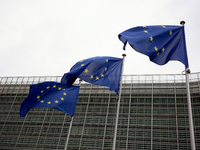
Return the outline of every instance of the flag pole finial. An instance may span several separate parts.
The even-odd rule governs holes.
[[[127,55],[126,54],[122,54],[123,57]]]
[[[180,23],[183,27],[185,23],[185,21],[182,21]]]

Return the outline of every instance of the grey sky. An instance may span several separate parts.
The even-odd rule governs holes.
[[[15,1],[9,0],[0,0],[0,76],[4,77],[9,76],[61,76],[68,71],[77,61],[91,57],[100,56],[105,56],[122,57],[123,52],[127,55],[125,59],[124,74],[179,74],[184,70],[184,66],[180,62],[172,61],[163,66],[159,66],[149,61],[149,57],[136,52],[128,44],[125,51],[122,50],[123,44],[118,39],[118,34],[125,30],[135,26],[152,25],[180,25],[181,20],[186,20],[185,28],[187,49],[190,68],[192,72],[200,72],[199,64],[200,60],[199,38],[200,32],[199,27],[200,19],[200,14],[199,10],[200,4],[199,0],[130,0],[79,0],[19,0]]]

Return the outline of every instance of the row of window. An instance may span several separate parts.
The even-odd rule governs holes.
[[[88,98],[83,98],[79,97],[77,102],[77,106],[81,104],[85,104],[89,103],[90,104],[107,105],[108,103],[111,104],[115,104],[117,103],[117,99],[116,98],[112,98],[109,100],[108,98],[96,99],[90,99],[88,102]],[[132,105],[140,104],[143,105],[148,104],[146,105],[151,105],[151,98],[131,98],[131,100],[130,102],[130,98],[121,98],[120,103],[121,101],[121,105],[126,105],[127,103],[127,106],[131,104]],[[13,102],[17,104],[14,105],[19,105],[23,102],[26,97],[24,96],[20,98],[5,97],[1,97],[0,99],[0,103],[4,104],[8,103],[9,105],[13,103]],[[175,99],[163,98],[154,98],[153,101],[154,104],[162,104],[170,106],[174,106],[175,104]],[[177,105],[187,104],[187,99],[183,98],[177,98],[176,101]],[[200,103],[200,99],[199,97],[197,98],[192,98],[191,100],[192,104],[198,104]],[[17,106],[15,107],[19,107],[21,106]]]
[[[50,115],[45,116],[35,115],[27,115],[26,120],[25,118],[20,118],[19,118],[18,114],[14,114],[12,115],[10,114],[9,116],[5,115],[2,115],[0,119],[1,122],[5,122],[5,120],[8,122],[23,122],[24,120],[28,123],[29,122],[40,122],[49,123],[49,122],[62,124],[64,119],[64,117],[63,115],[59,116],[60,115],[54,115],[53,117]],[[115,122],[115,116],[111,115],[105,116],[107,115],[96,115],[88,114],[87,117],[84,116],[84,114],[82,115],[77,115],[77,117],[74,117],[74,119],[73,123],[84,123],[84,119],[86,124],[88,123],[97,124],[101,123],[106,124],[114,124]],[[120,114],[118,123],[121,124],[128,125],[126,124],[133,125],[151,125],[151,117],[141,117],[135,116],[121,115]],[[176,126],[176,118],[174,117],[160,118],[154,117],[153,120],[153,125],[173,126]],[[188,124],[188,119],[186,118],[178,118],[177,123],[178,121],[178,126],[187,126]],[[194,123],[197,127],[200,123],[200,119],[198,118],[194,118]],[[65,118],[65,122],[68,123],[70,122],[70,118],[68,115],[66,120]]]
[[[75,117],[73,123],[84,123],[84,119],[86,124],[114,124],[116,119],[115,116],[98,116],[88,115],[85,121],[85,116],[79,116]],[[151,125],[151,117],[135,117],[137,116],[129,117],[122,116],[120,117],[119,118],[118,123],[123,125]],[[25,121],[28,122],[42,122],[47,123],[51,122],[54,123],[58,123],[62,124],[64,119],[64,116],[56,116],[52,117],[50,116],[46,116],[44,119],[44,116],[32,116],[28,115]],[[153,125],[170,126],[176,126],[176,118],[169,118],[171,117],[165,118],[160,118],[154,117],[153,120]],[[24,117],[19,119],[18,115],[9,115],[7,118],[7,115],[2,115],[0,119],[1,122],[5,122],[5,120],[8,122],[22,122],[24,121]],[[186,118],[178,118],[177,120],[178,126],[188,126],[188,119]],[[196,126],[200,126],[200,119],[198,118],[194,118],[194,125]],[[68,117],[68,119],[64,121],[66,122],[70,122]]]
[[[77,104],[85,103],[89,103],[88,102],[92,104],[102,104],[113,103],[113,104],[117,103],[117,99],[115,98],[110,98],[110,101],[109,98],[93,98],[87,99],[89,98],[82,98],[80,95],[77,102]],[[131,99],[129,98],[123,98],[123,95],[121,99],[121,104],[151,104],[151,98],[136,98],[132,97]],[[9,103],[7,102],[13,103],[13,102],[21,104],[24,100],[26,97],[27,96],[22,96],[20,99],[18,96],[18,98],[6,96],[7,97],[1,97],[0,99],[0,103]],[[155,104],[175,104],[175,99],[173,98],[158,98],[154,97],[153,102]],[[177,104],[187,104],[187,99],[185,98],[177,98],[176,101]],[[192,97],[191,102],[195,104],[196,103],[200,103],[200,98],[198,97]]]
[[[82,114],[87,112],[89,114],[93,113],[100,114],[104,114],[104,115],[108,113],[109,114],[116,114],[117,109],[115,108],[117,107],[100,107],[102,106],[91,107],[91,106],[86,109],[86,106],[83,106],[77,105],[75,112],[75,116],[80,113]],[[127,114],[134,115],[151,115],[151,107],[147,106],[143,107],[139,106],[133,106],[129,108],[130,107],[125,107],[121,106],[120,109],[120,114],[129,115]],[[174,115],[176,114],[175,107],[174,109],[169,107],[170,108],[160,107],[154,107],[153,109],[153,113],[154,115],[158,114],[163,115]],[[8,113],[9,111],[14,112],[16,112],[18,115],[16,116],[15,116],[18,121],[19,117],[19,114],[20,108],[17,106],[12,106],[12,108],[9,106],[2,105],[0,108],[0,112],[3,114],[4,113]],[[186,106],[184,107],[182,106],[177,108],[177,115],[187,115],[188,113]],[[200,110],[197,105],[194,109],[193,107],[193,115],[197,115],[200,114]],[[39,110],[35,112],[39,112],[42,114],[46,114],[44,113],[48,110],[46,109],[36,109]],[[35,109],[31,109],[29,112],[30,115],[31,111],[35,111]],[[59,119],[58,117],[58,121],[63,121]],[[40,118],[43,118],[41,115]],[[33,112],[32,114],[34,114]],[[10,117],[12,117],[11,115]],[[30,118],[29,120],[31,120]],[[15,121],[15,118],[14,119]]]
[[[10,125],[4,126],[0,126],[0,128],[4,134],[12,135],[13,134],[18,134],[20,130],[21,134],[35,134],[35,135],[40,133],[61,134],[67,134],[68,130],[68,126],[64,126],[60,125],[61,126],[49,124],[44,124],[46,125],[36,126],[30,125],[18,126]],[[95,127],[85,126],[83,131],[83,127],[78,124],[74,124],[71,133],[73,135],[80,135],[84,134],[89,135],[96,135],[96,136],[100,135],[104,135],[104,130],[106,136],[113,136],[114,134],[114,128],[112,127],[108,127],[104,126],[100,127]],[[153,129],[153,137],[170,138],[176,138],[176,134],[178,131],[178,137],[183,139],[188,138],[189,134],[189,130],[188,128],[184,128],[176,130],[172,128],[167,130],[165,129],[155,129],[157,128]],[[149,128],[150,129],[143,127],[143,128],[135,126],[131,126],[128,128],[119,128],[117,133],[119,136],[132,137],[130,136],[145,137],[151,137],[151,129]],[[195,130],[195,134],[197,139],[200,138],[200,136],[199,132]],[[129,134],[126,133],[129,132]]]
[[[5,94],[6,93],[17,93],[15,92],[24,93],[28,93],[30,85],[26,84],[26,85],[15,84],[17,85],[7,86],[0,86],[0,91]],[[185,93],[186,91],[186,90],[185,86],[181,87],[182,88],[172,87],[158,87],[154,86],[153,88],[153,92],[155,93],[159,93],[166,94],[175,93],[175,90],[177,94]],[[142,86],[141,85],[131,88],[132,87],[126,88],[124,88],[123,84],[122,87],[122,93],[129,93],[131,92],[132,94],[137,93],[142,93],[151,94],[152,92],[152,87]],[[97,87],[82,88],[81,86],[80,93],[90,93],[90,92],[98,94],[99,93],[109,93],[109,88],[101,88],[101,86]],[[198,92],[199,88],[198,86],[194,87],[191,87],[191,92]]]
[[[0,136],[0,141],[3,143],[11,144],[16,142],[17,141],[18,143],[19,144],[28,144],[35,143],[38,145],[65,145],[66,139],[64,137],[60,139],[60,138],[43,137],[41,136],[40,138],[36,137],[22,137],[24,136],[19,137],[18,142],[17,139],[17,137],[10,137],[9,136],[2,138]],[[102,148],[100,147],[107,148],[111,148],[113,143],[112,140],[104,140],[104,141],[101,139],[92,139],[86,138],[81,141],[79,140],[81,139],[70,139],[69,142],[68,146],[77,147],[82,146],[80,147]],[[150,149],[151,146],[150,141],[142,142],[143,141],[129,140],[121,140],[116,142],[116,148],[120,148],[137,149]],[[177,143],[175,142],[172,144],[168,144],[168,142],[158,143],[154,142],[152,146],[153,146],[153,149],[176,149],[177,147]],[[188,145],[184,143],[179,144],[179,148],[182,149],[188,149]]]
[[[74,140],[69,140],[68,146],[72,148],[78,149],[80,145],[82,148],[86,147],[91,148],[95,148],[99,149],[103,148],[104,149],[108,148],[112,148],[112,141],[105,140],[105,141],[100,140],[96,141],[92,139],[84,139],[81,141],[77,139],[72,139]],[[151,149],[151,145],[150,142],[146,143],[148,142],[143,143],[136,141],[129,141],[124,140],[120,141],[117,141],[116,146],[116,148],[121,149],[130,149],[128,150],[137,149]],[[191,146],[186,145],[188,144],[182,144],[178,146],[175,142],[173,145],[166,142],[167,143],[156,143],[152,145],[152,148],[156,150],[165,149],[177,149],[177,147],[179,147],[179,149],[187,149]],[[45,141],[42,139],[38,140],[38,141],[37,145],[41,147],[42,146],[43,148],[43,145],[49,145],[50,148],[52,144],[53,145],[58,145],[58,143],[64,147],[66,140],[65,138],[59,140],[57,139],[46,139]],[[23,145],[29,144],[29,148],[34,148],[35,145],[30,145],[30,140],[32,143],[36,143],[37,141],[37,139],[24,138],[21,138],[18,140],[19,142],[18,146],[19,145],[25,144]],[[12,143],[8,143],[8,147],[4,149],[9,150],[9,145]],[[4,140],[6,141],[10,138],[8,137]],[[23,147],[20,148],[23,149]]]

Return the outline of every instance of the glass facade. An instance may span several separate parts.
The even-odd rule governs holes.
[[[188,118],[187,99],[185,79],[185,75],[124,75],[123,78],[121,101],[116,144],[116,150],[150,149],[157,150],[190,149],[190,136]],[[53,81],[60,82],[61,76],[56,77],[0,77],[0,149],[5,150],[42,149],[47,150],[64,149],[70,123],[71,117],[58,110],[47,108],[39,108],[31,109],[24,119],[19,117],[19,111],[21,103],[27,96],[29,92],[29,88],[30,84],[48,81]],[[89,84],[82,81],[77,104],[67,150],[94,150],[99,149],[108,150],[112,150],[115,122],[118,98],[115,93],[111,91],[106,87]],[[189,75],[194,130],[196,146],[196,149],[200,149],[200,73],[193,73]],[[78,81],[74,84],[78,85]]]

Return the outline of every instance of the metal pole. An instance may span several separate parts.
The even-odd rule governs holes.
[[[192,113],[191,102],[190,93],[189,78],[188,74],[190,73],[190,69],[187,67],[185,67],[186,81],[187,98],[188,108],[188,116],[189,122],[190,136],[191,150],[196,150],[195,142],[194,133],[193,120]],[[180,23],[183,27],[185,23],[185,21],[182,21]]]
[[[153,92],[154,84],[153,75],[152,77],[152,92],[151,101],[152,99],[151,106],[151,150],[153,150]]]
[[[123,56],[122,68],[121,72],[120,83],[119,94],[117,107],[116,118],[115,127],[113,141],[113,146],[112,150],[115,150],[116,142],[117,131],[118,125],[119,111],[120,105],[121,91],[122,83],[123,71],[124,65],[124,61],[126,54],[121,55]]]
[[[71,130],[72,126],[73,120],[74,117],[71,117],[70,127],[69,128],[66,142],[64,150],[67,150],[68,143]]]
[[[194,133],[193,121],[192,112],[191,104],[190,91],[189,82],[189,78],[188,73],[189,75],[190,71],[188,67],[185,67],[186,79],[186,85],[187,95],[188,111],[189,126],[190,132],[190,136],[191,150],[196,150],[195,142]]]
[[[67,150],[68,143],[71,130],[72,126],[73,120],[74,117],[71,117],[70,127],[69,128],[66,142],[64,150]],[[81,81],[83,80],[79,79],[79,87],[81,85]]]

